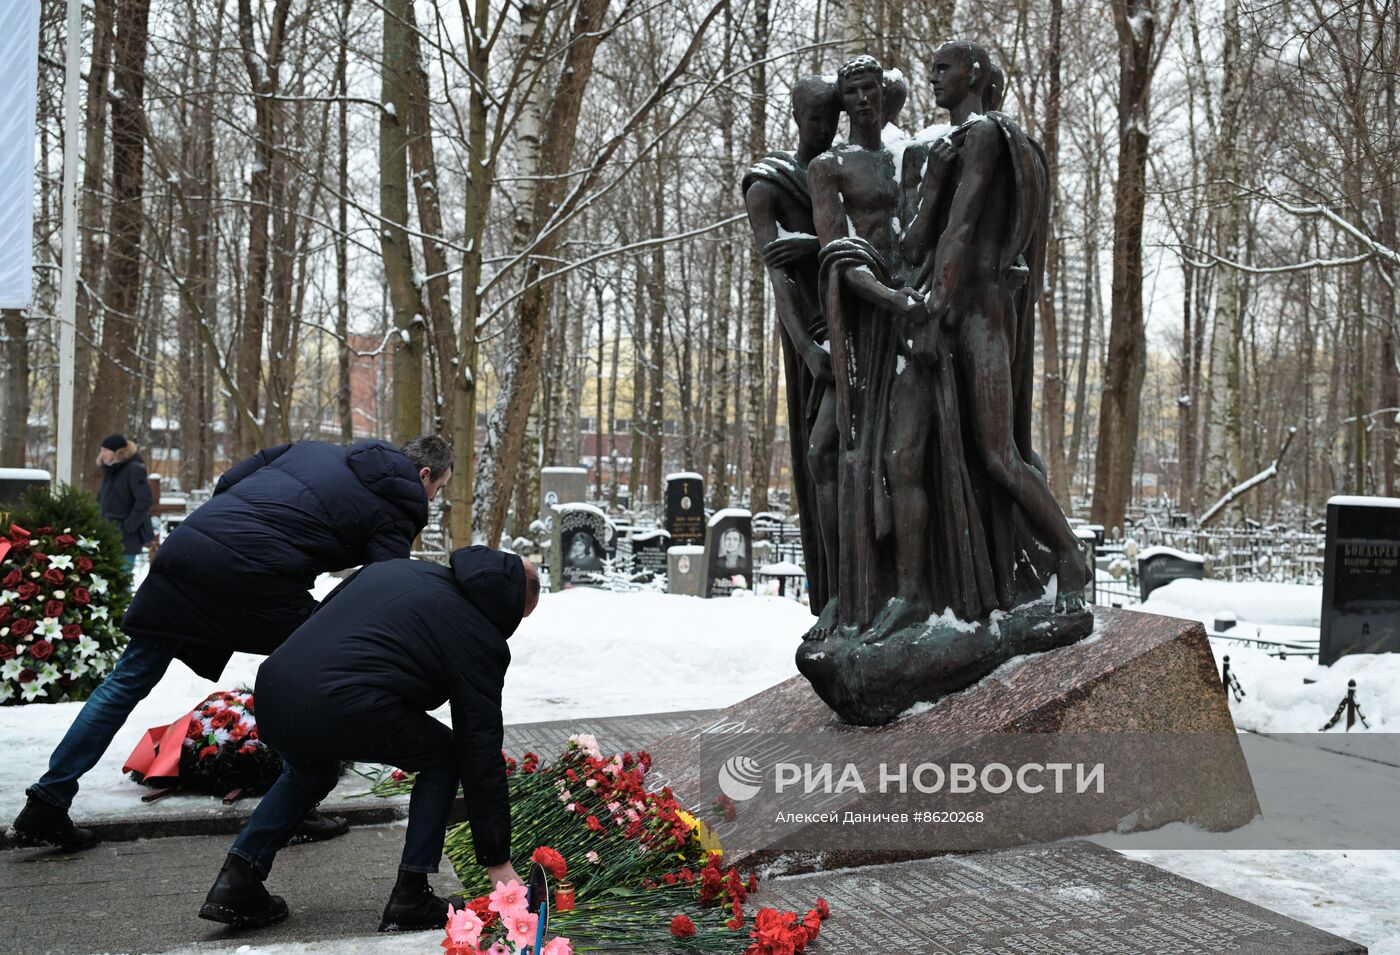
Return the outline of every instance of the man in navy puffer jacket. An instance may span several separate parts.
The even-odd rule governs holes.
[[[429,502],[450,479],[453,461],[450,447],[438,436],[412,439],[402,450],[382,441],[364,440],[349,448],[318,442],[302,442],[266,449],[235,465],[220,478],[212,498],[194,512],[163,542],[121,625],[131,640],[114,669],[93,693],[51,757],[48,773],[27,790],[28,802],[14,824],[17,841],[25,845],[53,845],[66,850],[86,849],[97,841],[94,832],[74,826],[68,812],[82,775],[95,766],[137,703],[147,696],[176,657],[205,679],[217,680],[233,652],[272,653],[310,614],[317,604],[308,592],[318,574],[410,555],[411,544],[427,523]],[[344,821],[312,813],[302,834],[308,838],[328,838],[346,831]]]

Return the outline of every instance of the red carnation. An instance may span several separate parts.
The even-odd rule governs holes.
[[[4,625],[9,621],[13,614],[12,608],[8,605],[0,606],[0,625]]]
[[[829,919],[831,913],[829,905],[824,898],[819,897],[816,902],[816,910],[823,921]]]
[[[84,574],[88,573],[93,569],[94,565],[92,560],[86,557],[79,557],[76,562],[76,568],[80,574]]]
[[[62,627],[62,638],[67,641],[77,641],[82,635],[82,629],[80,624],[76,623],[70,623]]]
[[[16,589],[18,596],[21,601],[29,601],[39,592],[39,588],[37,584],[31,581],[26,581],[19,584]]]
[[[564,857],[554,849],[546,846],[540,846],[531,855],[532,861],[539,864],[556,880],[564,880],[567,874],[567,866]]]
[[[65,574],[60,570],[52,567],[44,571],[43,576],[43,580],[47,583],[53,586],[61,586],[65,581]]]
[[[60,549],[67,549],[73,547],[76,543],[76,538],[69,534],[61,534],[54,538],[54,545]]]
[[[684,915],[677,915],[671,920],[670,927],[670,931],[673,936],[679,938],[685,938],[694,936],[697,932],[696,927],[691,919]]]
[[[21,684],[32,682],[36,679],[37,675],[32,670],[25,668],[20,671],[18,679]]]
[[[15,649],[12,645],[5,643],[0,643],[0,660],[9,660],[14,658],[15,654]]]
[[[491,910],[489,897],[481,896],[468,902],[465,907],[470,909],[482,920],[483,928],[490,928],[498,917],[497,913]]]
[[[11,570],[3,579],[3,586],[7,589],[13,589],[22,581],[22,575],[20,570],[16,568]]]
[[[36,660],[43,661],[48,659],[52,656],[54,647],[47,639],[41,639],[34,642],[29,648],[29,652]]]
[[[587,827],[591,830],[598,833],[604,832],[604,828],[595,815],[589,815],[586,821]]]
[[[211,725],[215,728],[224,728],[235,719],[235,714],[230,710],[224,709],[215,713],[211,719]]]
[[[44,612],[44,616],[55,618],[59,617],[63,614],[65,607],[63,601],[55,599],[51,599],[45,603]]]
[[[78,604],[82,606],[88,605],[91,601],[91,597],[89,592],[86,588],[80,587],[74,587],[71,592],[72,599]]]
[[[19,637],[27,635],[35,629],[35,622],[31,619],[22,617],[15,620],[11,627],[11,632],[14,636]]]
[[[198,759],[203,760],[217,754],[219,747],[215,745],[207,745],[199,750]]]

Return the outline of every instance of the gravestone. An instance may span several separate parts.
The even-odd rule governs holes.
[[[1343,656],[1355,653],[1384,653],[1400,651],[1400,498],[1337,496],[1329,500],[1325,552],[1319,662],[1327,666]]]
[[[706,581],[704,560],[705,548],[695,545],[678,545],[667,548],[667,593],[701,597],[705,596],[704,587]]]
[[[25,491],[32,486],[47,486],[51,481],[51,474],[47,470],[26,468],[0,468],[0,515],[7,515],[12,511]],[[8,516],[3,525],[8,526]]]
[[[705,541],[705,503],[703,478],[695,472],[678,472],[666,476],[666,500],[665,523],[673,543],[677,545],[703,545]]]
[[[588,469],[583,467],[546,467],[541,469],[540,484],[540,521],[552,532],[555,506],[586,501],[588,489]]]
[[[1365,947],[1099,846],[1080,841],[1047,846],[957,856],[772,880],[762,886],[758,904],[803,913],[818,896],[828,901],[833,915],[823,926],[818,945],[822,951],[949,953],[964,955],[1220,955],[1366,955]]]
[[[1145,601],[1153,590],[1179,579],[1204,580],[1205,557],[1164,546],[1153,546],[1145,549],[1138,554],[1138,564],[1140,599]]]
[[[614,535],[613,526],[600,509],[585,503],[568,503],[555,507],[550,558],[551,587],[555,592],[580,586],[601,586],[608,545]]]
[[[667,550],[670,542],[669,532],[659,529],[634,530],[630,538],[635,572],[649,571],[654,575],[661,576],[666,575],[668,570]]]
[[[751,587],[753,579],[753,559],[752,520],[750,511],[740,508],[726,508],[717,512],[709,519],[706,530],[705,562],[706,574],[706,596],[714,597],[730,596],[734,591]],[[742,584],[736,582],[735,577],[742,577]]]

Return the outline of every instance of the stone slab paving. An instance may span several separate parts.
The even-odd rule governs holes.
[[[81,794],[74,808],[75,821],[98,832],[105,842],[204,835],[230,835],[238,832],[259,801],[253,796],[225,806],[218,798],[197,794],[177,793],[148,804],[133,797],[130,808],[120,816],[94,817],[84,814]],[[605,753],[644,748],[688,726],[696,724],[713,711],[681,711],[668,713],[537,722],[506,726],[505,751],[517,757],[531,749],[546,759],[557,754],[574,733],[594,733]],[[346,817],[354,826],[381,824],[405,817],[408,797],[379,798],[363,797],[370,784],[354,771],[348,771],[321,807],[329,813]],[[0,831],[0,849],[13,848],[13,841],[5,831]],[[8,826],[9,820],[0,820],[0,826]]]
[[[0,953],[19,955],[93,955],[97,953],[155,953],[186,946],[226,947],[241,940],[260,943],[303,942],[374,934],[395,876],[404,833],[403,824],[353,828],[348,835],[328,842],[290,847],[279,855],[268,887],[287,898],[292,916],[279,926],[241,935],[197,917],[197,912],[231,842],[229,835],[198,836],[106,843],[84,853],[67,856],[46,851],[12,850],[0,852],[0,892],[6,900],[4,920],[0,920]],[[461,889],[445,859],[440,874],[430,877],[439,894]],[[437,936],[425,932],[423,952],[436,951]]]

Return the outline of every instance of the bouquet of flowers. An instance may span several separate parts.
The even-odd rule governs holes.
[[[722,847],[707,825],[683,809],[668,787],[651,793],[644,785],[653,760],[646,751],[603,757],[593,736],[573,736],[562,756],[548,764],[530,752],[517,761],[506,756],[513,820],[513,859],[529,857],[543,866],[557,882],[568,878],[574,906],[551,913],[551,926],[570,936],[556,952],[682,949],[699,952],[743,952],[747,955],[792,955],[815,939],[829,910],[823,901],[802,917],[764,908],[755,916],[745,949],[745,907],[758,882],[722,865]],[[449,831],[445,850],[468,895],[477,896],[468,906],[486,925],[496,893],[475,861],[469,826],[462,824]],[[413,776],[397,771],[378,780],[371,791],[384,795],[410,790]],[[489,942],[478,949],[460,948],[460,952],[509,953],[504,941],[479,934]]]
[[[66,486],[55,493],[41,487],[25,493],[12,525],[0,532],[0,704],[84,700],[110,670],[126,641],[118,626],[131,595],[116,528],[101,519],[96,503],[85,493]]]
[[[281,757],[259,738],[254,711],[254,697],[251,689],[241,689],[211,693],[191,714],[180,757],[180,780],[182,786],[221,796],[237,789],[264,791],[276,781],[282,769]]]

